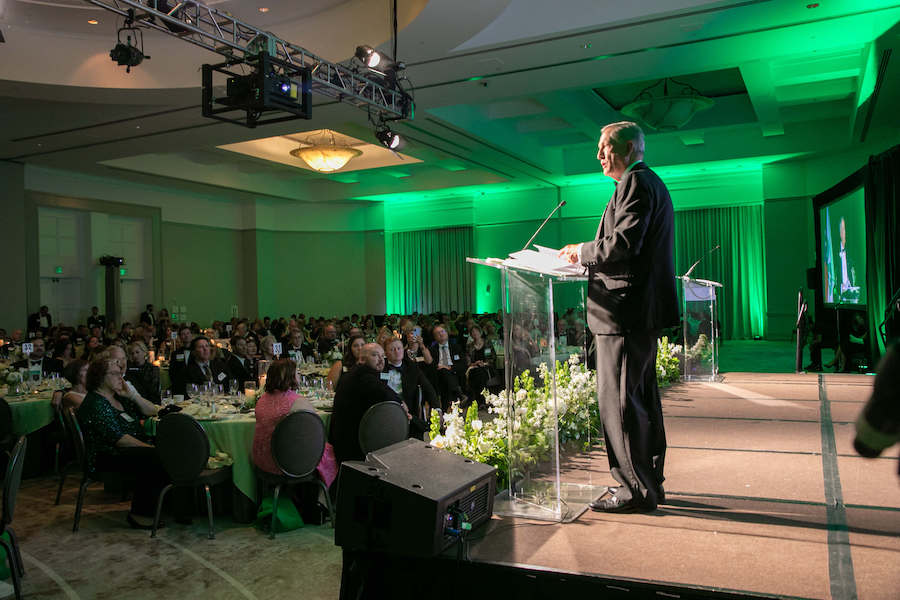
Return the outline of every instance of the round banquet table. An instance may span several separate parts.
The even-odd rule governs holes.
[[[6,401],[10,407],[12,414],[12,432],[18,435],[26,435],[34,432],[53,422],[55,413],[51,403],[52,391],[43,391],[36,393],[28,393],[22,396],[5,396]]]

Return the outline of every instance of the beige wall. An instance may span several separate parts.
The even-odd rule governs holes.
[[[7,328],[10,334],[16,328],[25,328],[28,306],[26,300],[27,279],[26,275],[25,206],[24,166],[15,163],[0,162],[0,222],[2,222],[2,245],[3,267],[0,271],[2,279],[0,286],[0,327]]]

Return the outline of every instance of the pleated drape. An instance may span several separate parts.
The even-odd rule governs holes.
[[[676,275],[684,274],[698,257],[705,257],[690,276],[719,282],[724,285],[719,294],[719,316],[722,334],[727,339],[748,339],[758,336],[764,337],[767,306],[764,224],[763,205],[754,205],[681,211],[675,212]],[[722,246],[717,252],[706,254],[718,244]]]
[[[473,278],[471,266],[465,258],[473,255],[473,227],[458,227],[453,228],[397,232],[391,234],[392,254],[392,264],[386,267],[393,269],[394,297],[396,301],[395,309],[402,314],[409,314],[415,311],[423,313],[472,310],[473,305]]]

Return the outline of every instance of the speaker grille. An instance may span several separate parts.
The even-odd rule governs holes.
[[[488,491],[489,485],[485,483],[469,494],[460,499],[459,504],[459,508],[465,512],[469,518],[469,522],[475,525],[479,524],[490,517],[488,510]]]

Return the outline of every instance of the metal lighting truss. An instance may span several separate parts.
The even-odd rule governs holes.
[[[281,39],[273,34],[241,21],[227,13],[193,0],[174,2],[153,0],[86,0],[91,3],[126,18],[133,16],[135,26],[157,30],[214,52],[236,62],[251,61],[262,51],[293,65],[310,69],[312,76],[312,91],[360,107],[406,119],[413,114],[413,105],[409,95],[399,89],[392,88],[362,76],[348,67],[328,61],[301,47]]]

